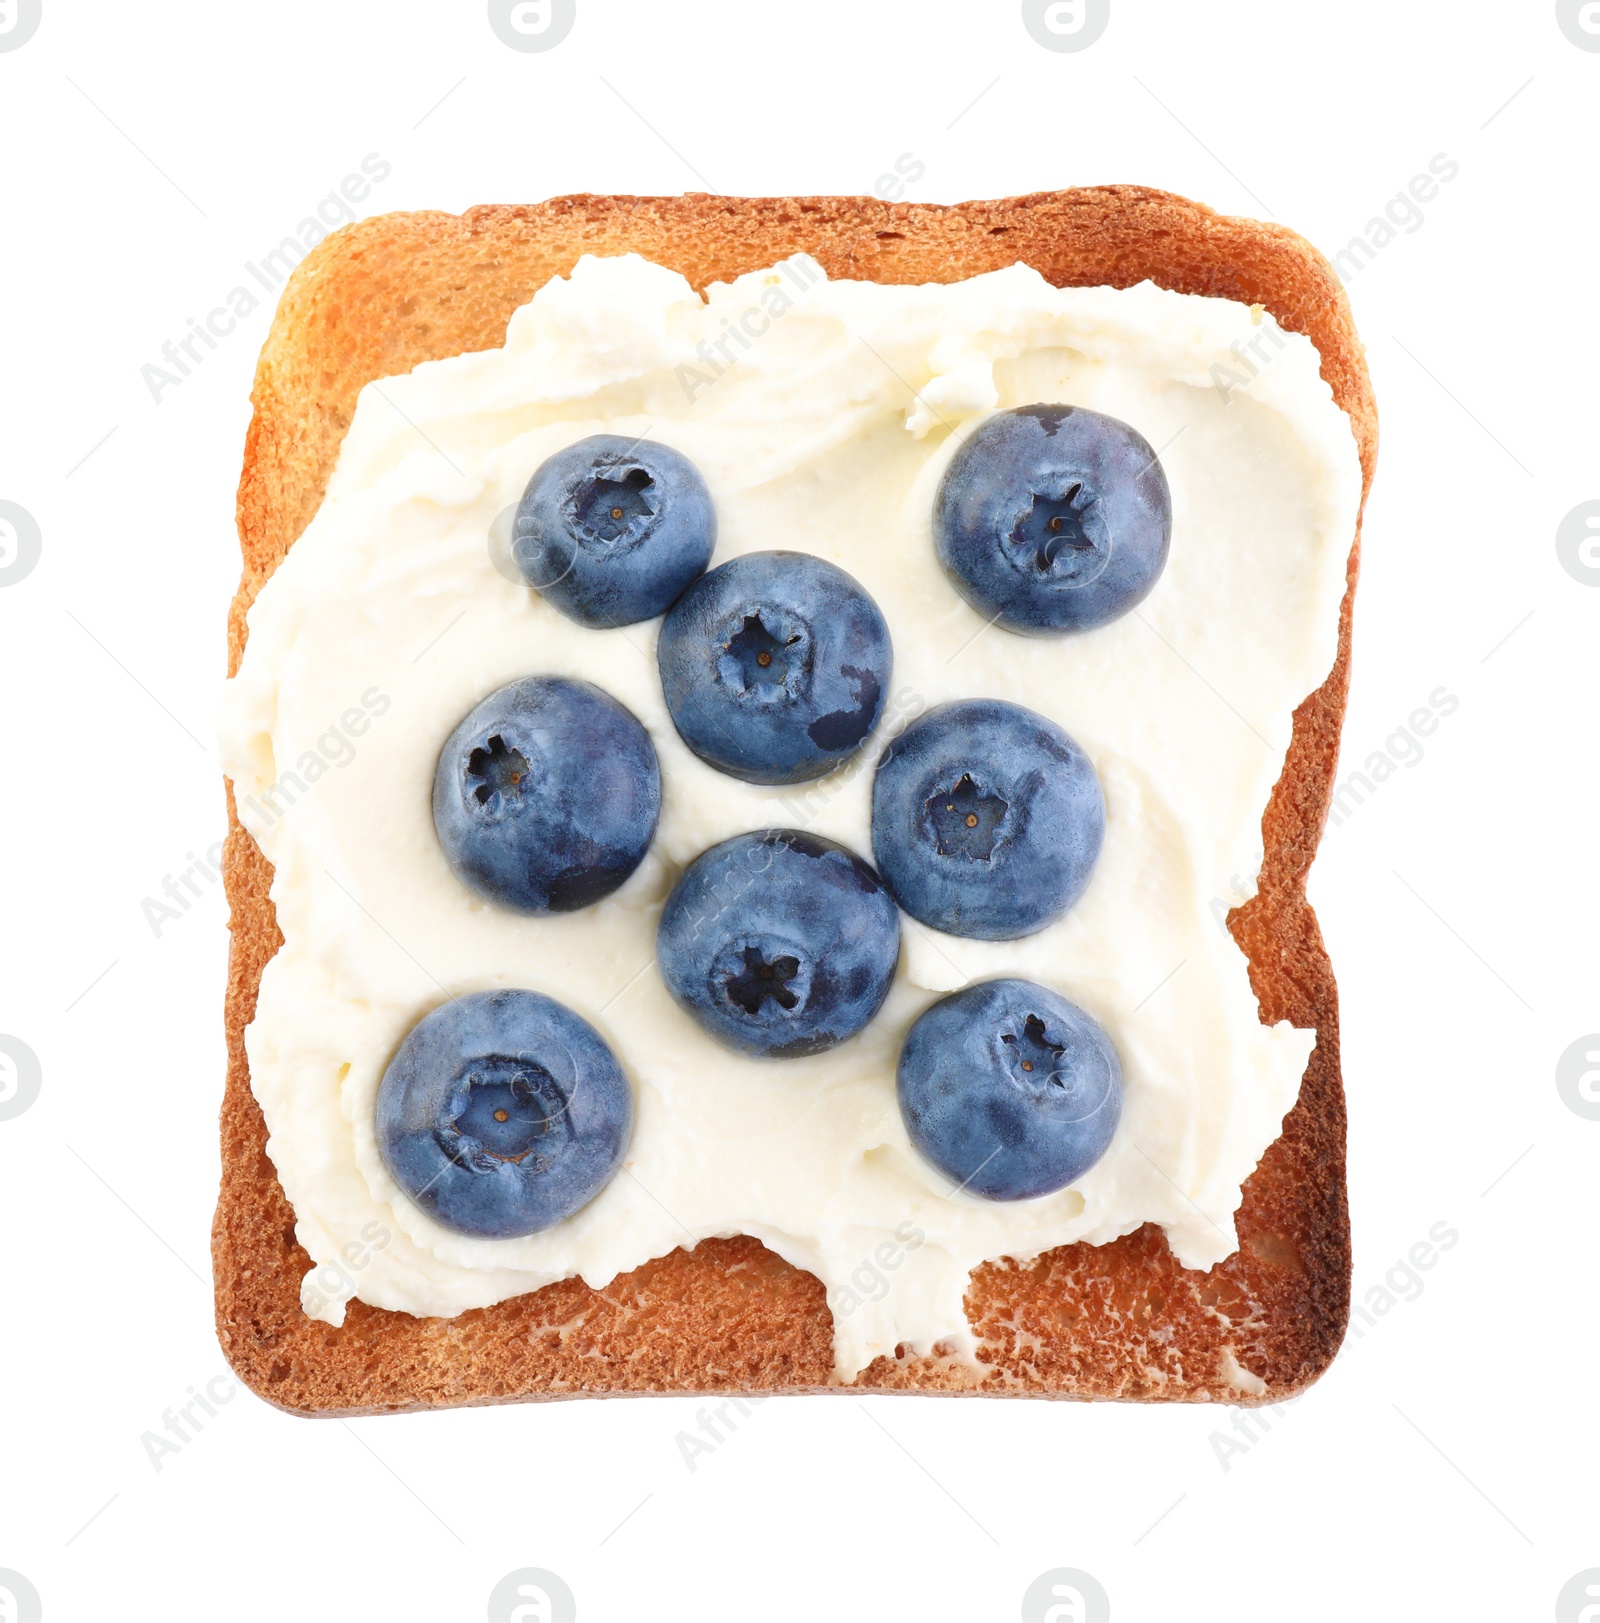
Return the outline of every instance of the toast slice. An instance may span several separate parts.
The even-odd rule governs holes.
[[[229,618],[229,674],[239,667],[249,605],[318,508],[362,385],[430,360],[500,346],[511,313],[584,254],[638,253],[682,273],[697,290],[807,251],[834,277],[905,283],[954,281],[1023,261],[1056,285],[1130,285],[1145,279],[1176,291],[1264,305],[1284,328],[1307,334],[1359,443],[1365,499],[1376,456],[1376,407],[1346,298],[1329,263],[1294,233],[1141,187],[1099,187],[944,207],[856,198],[567,197],[534,206],[386,215],[344,229],[315,248],[288,282],[259,362],[237,506],[244,572]],[[966,1309],[981,1342],[978,1367],[943,1353],[878,1358],[847,1390],[977,1393],[1091,1399],[1277,1402],[1306,1386],[1332,1361],[1347,1323],[1351,1283],[1336,982],[1303,887],[1329,807],[1347,689],[1358,536],[1352,540],[1336,661],[1324,684],[1297,709],[1288,757],[1263,819],[1265,858],[1257,896],[1227,918],[1247,957],[1263,1020],[1316,1028],[1317,1040],[1296,1105],[1244,1188],[1237,1253],[1205,1274],[1181,1269],[1153,1224],[1110,1244],[1064,1246],[1027,1263],[989,1262],[973,1272]],[[347,1415],[561,1397],[702,1391],[745,1393],[833,1391],[831,1318],[821,1282],[747,1237],[708,1241],[649,1262],[597,1292],[578,1278],[451,1319],[421,1319],[352,1301],[341,1329],[303,1315],[298,1292],[311,1260],[295,1241],[294,1216],[266,1152],[267,1130],[250,1088],[244,1040],[264,966],[282,944],[269,891],[273,870],[236,818],[230,784],[225,869],[232,937],[225,1015],[229,1066],[222,1112],[222,1181],[213,1237],[218,1337],[237,1374],[263,1398],[293,1413]]]

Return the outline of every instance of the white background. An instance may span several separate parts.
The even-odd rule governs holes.
[[[1024,32],[1016,4],[815,0],[780,7],[580,0],[572,35],[550,54],[513,53],[490,32],[482,4],[151,6],[46,0],[38,35],[0,60],[0,498],[24,505],[44,535],[39,567],[0,594],[1,1030],[32,1045],[44,1068],[39,1102],[0,1128],[0,1564],[30,1578],[51,1621],[102,1616],[476,1619],[510,1568],[547,1566],[571,1584],[582,1619],[1012,1618],[1041,1570],[1068,1565],[1094,1573],[1126,1619],[1549,1618],[1563,1583],[1600,1560],[1596,1199],[1600,1128],[1561,1103],[1555,1061],[1600,1022],[1594,943],[1595,656],[1600,594],[1562,571],[1553,540],[1563,514],[1597,495],[1595,129],[1600,59],[1563,38],[1551,4],[1116,0],[1105,36],[1081,54],[1047,52]],[[155,938],[140,904],[224,827],[212,732],[237,563],[232,504],[265,305],[156,405],[139,372],[373,151],[393,164],[366,209],[459,208],[579,192],[863,193],[908,152],[926,167],[908,195],[935,203],[1100,182],[1144,182],[1291,226],[1334,253],[1442,152],[1461,172],[1351,283],[1382,411],[1383,450],[1367,522],[1343,773],[1362,763],[1441,685],[1460,707],[1325,843],[1311,885],[1341,984],[1357,1302],[1441,1220],[1461,1237],[1300,1403],[1219,1463],[1233,1410],[940,1400],[773,1400],[691,1474],[674,1444],[696,1401],[586,1402],[345,1422],[292,1420],[243,1392],[157,1472],[140,1437],[225,1367],[212,1331],[207,1240],[217,1175],[225,931],[220,891]]]

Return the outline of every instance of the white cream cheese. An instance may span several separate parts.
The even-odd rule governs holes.
[[[1286,754],[1293,708],[1328,672],[1361,484],[1355,442],[1309,344],[1246,306],[1154,288],[1057,290],[1022,265],[946,287],[831,282],[805,257],[696,296],[680,275],[631,257],[583,261],[513,316],[504,349],[429,364],[364,389],[322,507],[251,609],[248,651],[223,705],[223,751],[245,822],[277,870],[272,892],[285,944],[266,968],[246,1045],[276,1167],[312,1259],[305,1308],[338,1325],[349,1297],[419,1315],[452,1315],[579,1274],[592,1285],[700,1238],[749,1234],[824,1281],[834,1313],[837,1377],[848,1380],[878,1354],[945,1341],[971,1350],[962,1297],[975,1265],[1160,1224],[1183,1265],[1205,1269],[1232,1253],[1239,1190],[1296,1098],[1313,1034],[1260,1024],[1243,957],[1208,903],[1259,865],[1259,821]],[[745,829],[808,826],[870,856],[869,789],[878,736],[855,766],[802,789],[762,789],[720,775],[691,756],[670,725],[654,665],[655,622],[604,633],[578,628],[500,571],[488,533],[546,455],[598,431],[661,440],[688,455],[706,476],[720,519],[715,563],[752,549],[806,549],[846,567],[877,600],[892,628],[896,665],[885,730],[940,702],[977,695],[1020,701],[1064,725],[1096,762],[1109,810],[1103,854],[1085,896],[1060,923],[1016,943],[956,940],[906,922],[901,966],[884,1011],[860,1037],[825,1056],[764,1064],[723,1051],[671,1002],[652,964],[655,919],[674,878],[705,847]],[[383,1068],[412,1023],[449,996],[498,985],[538,988],[581,1012],[613,1045],[637,1092],[636,1128],[624,1170],[585,1210],[527,1239],[483,1242],[442,1231],[400,1193],[378,1158],[372,1117]],[[1026,640],[983,625],[940,573],[929,532],[935,485],[961,437],[992,409],[1039,401],[1081,404],[1131,422],[1162,454],[1175,510],[1170,562],[1151,597],[1113,625],[1083,636]],[[434,839],[429,792],[441,742],[478,698],[530,672],[588,677],[634,710],[659,750],[664,808],[652,854],[616,897],[572,916],[533,920],[487,906],[454,879]],[[909,1024],[942,991],[1004,973],[1055,986],[1105,1025],[1125,1065],[1126,1109],[1111,1151],[1074,1187],[1038,1201],[994,1205],[953,1190],[912,1151],[895,1105],[894,1062]]]

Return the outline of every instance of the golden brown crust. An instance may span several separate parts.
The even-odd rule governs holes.
[[[1101,187],[944,207],[856,198],[566,197],[535,206],[381,216],[336,233],[304,260],[287,285],[258,366],[237,513],[245,569],[229,623],[229,674],[242,656],[247,607],[317,509],[362,385],[433,359],[501,345],[510,313],[584,253],[636,252],[682,272],[698,290],[805,250],[832,275],[896,283],[953,281],[1023,260],[1057,285],[1158,285],[1265,305],[1285,328],[1307,333],[1321,353],[1323,374],[1354,425],[1367,490],[1376,458],[1376,405],[1346,299],[1331,266],[1296,234],[1142,187]],[[1151,1400],[1279,1401],[1313,1380],[1334,1357],[1348,1319],[1350,1263],[1336,985],[1303,885],[1328,809],[1347,690],[1357,545],[1353,545],[1334,670],[1297,711],[1289,756],[1262,823],[1266,856],[1257,897],[1228,916],[1268,1023],[1286,1018],[1319,1034],[1297,1104],[1244,1189],[1238,1253],[1206,1274],[1181,1269],[1153,1226],[1106,1246],[1065,1246],[1029,1264],[989,1263],[974,1271],[967,1301],[983,1368],[945,1357],[878,1359],[854,1388]],[[577,1279],[453,1319],[419,1319],[351,1302],[343,1329],[307,1319],[299,1308],[299,1282],[310,1264],[266,1150],[265,1124],[250,1089],[244,1042],[263,968],[281,943],[269,894],[272,869],[235,816],[230,786],[225,873],[233,933],[225,1015],[230,1068],[222,1112],[223,1176],[213,1238],[219,1340],[236,1372],[263,1398],[297,1413],[362,1413],[540,1398],[695,1390],[830,1391],[831,1321],[821,1283],[748,1238],[711,1242],[648,1263],[597,1293]]]

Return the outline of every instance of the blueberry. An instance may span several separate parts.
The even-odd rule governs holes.
[[[1042,635],[1089,630],[1119,618],[1151,592],[1168,558],[1172,506],[1166,477],[1156,454],[1138,431],[1112,417],[1072,406],[1030,405],[989,417],[962,445],[947,468],[936,497],[935,536],[938,555],[958,592],[979,614],[1013,632]]]
[[[848,573],[810,554],[777,551],[742,555],[703,576],[683,594],[664,620],[658,645],[658,663],[665,697],[679,734],[697,756],[727,774],[755,784],[787,784],[818,777],[853,756],[878,723],[892,674],[892,650],[886,622],[874,601]]]
[[[488,1239],[524,1236],[548,1228],[584,1207],[614,1177],[629,1141],[633,1115],[632,1091],[612,1051],[592,1026],[558,1001],[528,990],[497,990],[462,996],[431,1011],[409,1032],[381,1079],[376,1114],[378,1144],[386,1169],[408,1196],[443,1228]]]
[[[586,627],[607,628],[635,623],[662,614],[707,566],[715,543],[716,522],[709,491],[696,467],[678,451],[654,441],[596,434],[552,455],[534,472],[519,503],[514,526],[513,556],[525,580],[566,615]]]
[[[1107,1152],[1121,1116],[1123,1079],[1120,1058],[1106,1033],[1090,1015],[1059,994],[1019,978],[1004,978],[974,984],[935,1003],[914,1023],[902,1049],[897,1072],[897,1095],[908,1134],[919,1152],[967,1192],[992,1200],[1022,1200],[1049,1194],[1079,1179]]]
[[[704,852],[684,873],[666,903],[657,932],[657,960],[667,988],[692,1017],[725,1045],[759,1057],[781,1058],[822,1052],[858,1033],[884,1002],[899,956],[899,919],[893,900],[872,867],[838,842],[790,829],[739,835]]]
[[[464,884],[487,899],[509,909],[535,914],[572,912],[614,892],[639,865],[653,837],[661,804],[657,756],[647,733],[630,711],[590,682],[533,676],[511,683],[481,701],[454,730],[439,756],[433,787],[434,824],[449,864]]]
[[[1065,731],[1034,711],[1002,701],[966,700],[935,707],[905,729],[885,753],[875,773],[872,804],[872,841],[877,865],[901,906],[924,924],[952,934],[988,940],[1009,939],[1034,933],[1063,915],[1086,886],[1103,841],[1105,810],[1099,780],[1088,757]]]

